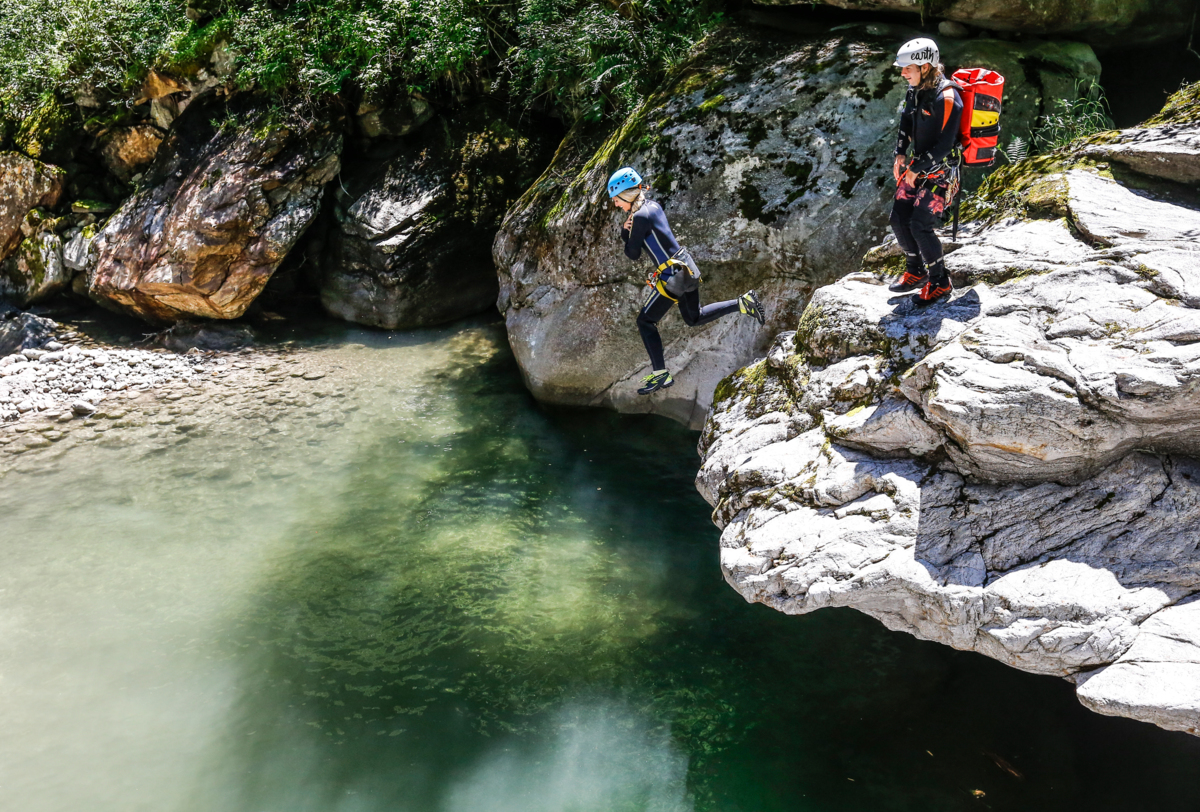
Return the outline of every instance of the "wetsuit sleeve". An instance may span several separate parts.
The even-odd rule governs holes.
[[[940,132],[932,148],[916,157],[910,168],[917,173],[925,172],[942,163],[953,150],[958,140],[963,104],[960,94],[952,88],[945,88],[933,105],[932,114],[941,118],[941,127]]]
[[[640,259],[643,244],[651,226],[649,218],[640,213],[634,215],[632,228],[627,232],[623,230],[622,234],[625,238],[625,255],[632,260]]]
[[[914,95],[910,89],[906,94],[900,117],[899,131],[894,155],[899,156],[906,154],[912,140],[912,126],[914,102]]]

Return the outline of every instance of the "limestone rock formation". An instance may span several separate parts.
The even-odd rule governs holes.
[[[516,357],[535,397],[553,403],[604,405],[622,411],[655,411],[696,427],[702,424],[717,380],[764,351],[771,335],[796,321],[812,289],[858,267],[862,252],[883,234],[894,186],[889,170],[903,86],[892,63],[895,46],[916,32],[890,25],[849,25],[834,32],[788,33],[752,26],[731,26],[707,39],[667,84],[616,132],[601,141],[582,128],[568,138],[549,169],[509,213],[493,247],[501,282],[499,303]],[[705,274],[702,301],[732,298],[753,286],[766,304],[767,327],[736,315],[694,331],[684,327],[675,313],[659,323],[676,385],[648,399],[634,393],[649,365],[633,322],[645,296],[646,260],[632,264],[623,256],[617,234],[619,219],[603,188],[609,173],[624,164],[636,165],[648,179],[682,243],[688,245]],[[990,65],[1008,75],[1005,133],[1026,135],[1045,97],[1071,94],[1077,80],[1098,76],[1099,66],[1087,45],[1043,43],[1026,46],[992,40],[956,43],[946,54],[951,65]]]
[[[1028,35],[1066,35],[1082,37],[1093,44],[1131,46],[1186,36],[1195,8],[1194,0],[1122,0],[1114,3],[1109,0],[938,0],[934,2],[911,0],[820,0],[823,4],[850,10],[912,13],[963,23],[994,31],[1018,32]],[[811,0],[764,0],[764,5],[808,5]]]
[[[1070,678],[1087,707],[1200,735],[1200,461],[1200,201],[1193,190],[1095,162],[1096,145],[1154,143],[1165,155],[1187,150],[1194,124],[1171,133],[1104,135],[1089,145],[1005,168],[985,184],[960,248],[947,256],[947,265],[962,283],[953,300],[917,311],[908,298],[890,295],[878,273],[858,272],[816,292],[794,332],[781,334],[767,357],[722,383],[700,446],[705,460],[696,485],[716,509],[724,576],[747,598],[793,614],[828,606],[854,606],[895,629],[995,658],[1024,670]]]
[[[193,101],[162,145],[140,191],[125,202],[108,221],[95,243],[96,261],[88,273],[88,294],[101,302],[154,322],[170,322],[195,318],[235,318],[246,310],[318,211],[324,186],[338,172],[341,137],[328,123],[297,130],[277,125],[258,132],[266,123],[248,100],[224,102],[212,96]]]
[[[30,211],[38,207],[52,208],[59,202],[63,189],[65,174],[61,169],[41,163],[15,152],[1,152],[0,157],[0,262],[16,249],[22,238],[21,227]]]
[[[352,322],[390,329],[418,327],[441,323],[485,310],[496,301],[497,279],[488,249],[505,211],[548,163],[553,149],[553,139],[520,135],[504,122],[499,112],[483,106],[434,120],[413,135],[375,145],[348,163],[334,192],[334,222],[327,237],[320,272],[321,302],[329,313]]]

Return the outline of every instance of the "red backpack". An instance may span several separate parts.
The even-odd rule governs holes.
[[[971,68],[956,70],[951,78],[960,88],[963,104],[960,132],[963,162],[967,166],[987,166],[994,163],[1000,130],[999,119],[1002,103],[1004,77],[997,72],[983,68]]]

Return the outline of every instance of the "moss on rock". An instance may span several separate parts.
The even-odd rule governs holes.
[[[73,115],[53,96],[45,99],[39,107],[21,123],[14,139],[15,145],[21,152],[34,159],[51,163],[64,163],[70,160],[78,139],[78,131]]]
[[[1200,123],[1200,81],[1185,86],[1169,97],[1163,109],[1156,115],[1145,122],[1145,126],[1155,126],[1165,124],[1189,124]]]

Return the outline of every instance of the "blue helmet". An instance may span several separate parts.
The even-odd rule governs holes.
[[[607,183],[608,196],[611,198],[626,190],[639,186],[642,182],[642,177],[631,167],[622,167],[612,174]]]

